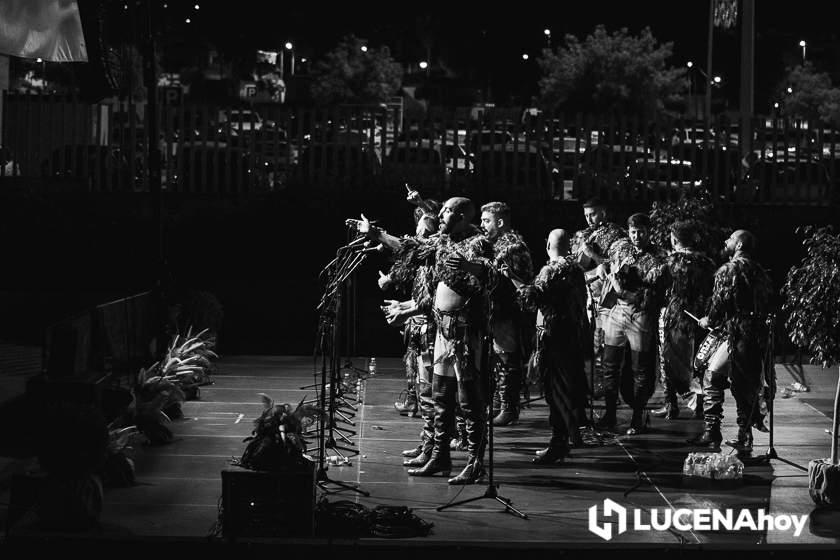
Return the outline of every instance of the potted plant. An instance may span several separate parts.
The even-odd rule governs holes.
[[[786,325],[789,336],[794,343],[809,350],[812,354],[811,363],[819,364],[824,368],[840,363],[840,235],[834,233],[831,227],[818,228],[810,226],[796,230],[805,236],[803,243],[807,254],[799,265],[789,269],[783,289],[785,301],[783,309],[788,315]],[[831,452],[829,458],[812,460],[809,464],[809,493],[819,507],[840,507],[840,459],[838,455],[838,428],[840,424],[840,378],[838,378],[831,434]]]

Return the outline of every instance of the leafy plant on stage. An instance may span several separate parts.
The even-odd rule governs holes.
[[[219,357],[213,350],[216,342],[207,328],[193,336],[191,326],[184,337],[176,333],[162,361],[153,364],[152,368],[158,367],[160,375],[166,380],[175,382],[183,391],[187,400],[199,397],[199,387],[213,383],[210,374],[213,369],[211,359]]]
[[[670,241],[670,226],[677,221],[690,221],[694,226],[697,233],[696,248],[713,258],[717,258],[719,249],[723,245],[723,241],[729,234],[728,229],[721,224],[714,205],[707,190],[691,194],[683,193],[677,201],[655,201],[650,212],[651,228],[651,242],[656,246],[666,250],[671,248]]]
[[[321,412],[319,408],[311,405],[304,405],[302,400],[294,409],[290,404],[275,404],[271,398],[261,393],[264,409],[261,415],[254,422],[255,427],[250,436],[244,440],[247,445],[242,457],[234,463],[247,469],[265,471],[279,471],[311,468],[313,462],[305,455],[307,447],[303,434],[306,429],[319,419]]]
[[[100,474],[106,487],[123,487],[135,485],[135,465],[132,454],[133,448],[131,444],[133,436],[141,432],[136,425],[120,426],[120,418],[108,425],[108,436],[107,457]]]
[[[787,314],[786,327],[791,340],[800,347],[805,347],[812,353],[811,362],[820,365],[824,368],[840,363],[840,235],[834,233],[830,226],[819,228],[809,226],[797,230],[805,235],[803,243],[807,254],[799,265],[789,269],[783,289],[785,301],[783,309]],[[840,376],[835,397],[830,458],[814,460],[809,463],[809,489],[813,500],[820,506],[840,506],[840,458],[838,454],[838,430],[840,426]]]
[[[181,404],[186,398],[182,389],[171,379],[156,373],[156,364],[148,369],[141,369],[136,378],[134,386],[135,404],[135,410],[134,421],[137,427],[148,439],[151,444],[158,445],[170,442],[174,435],[165,424],[169,423],[173,417],[178,418],[182,417]]]

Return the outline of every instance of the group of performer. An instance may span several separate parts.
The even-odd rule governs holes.
[[[388,323],[403,329],[409,397],[395,405],[403,415],[421,415],[423,427],[419,446],[403,452],[409,476],[451,475],[451,449],[466,449],[467,464],[448,484],[475,484],[483,475],[489,410],[493,426],[507,426],[519,420],[523,387],[540,388],[548,406],[552,433],[547,447],[535,453],[534,464],[561,466],[573,447],[581,444],[580,430],[586,427],[593,387],[586,377],[587,358],[603,373],[604,411],[592,428],[615,432],[619,396],[633,411],[626,435],[633,436],[648,430],[647,405],[655,390],[657,368],[662,378],[666,405],[652,413],[670,420],[678,418],[682,398],[704,422],[704,429],[691,443],[713,449],[720,447],[724,389],[730,387],[736,402],[738,437],[726,443],[745,453],[752,449],[752,428],[765,431],[761,404],[767,308],[771,290],[769,278],[754,257],[756,238],[746,230],[734,231],[724,245],[727,262],[720,267],[700,250],[702,229],[693,221],[678,221],[670,226],[670,248],[652,245],[649,215],[632,214],[624,228],[607,220],[606,206],[594,198],[583,205],[587,227],[572,236],[567,229],[551,229],[546,240],[547,263],[535,274],[531,254],[522,236],[512,228],[510,207],[505,202],[490,202],[480,207],[480,226],[475,224],[476,206],[468,198],[454,197],[441,204],[409,189],[407,200],[414,205],[415,235],[394,236],[363,218],[346,223],[389,250],[393,263],[387,274],[380,271],[379,286],[405,296],[400,300],[386,300],[382,308]],[[495,386],[492,397],[487,384]]]

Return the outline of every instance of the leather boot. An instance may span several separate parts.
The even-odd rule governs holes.
[[[559,434],[555,433],[552,437],[547,448],[537,451],[536,456],[532,461],[536,465],[553,465],[558,466],[563,464],[564,460],[569,454],[570,450],[565,441],[569,438],[563,434]]]
[[[738,454],[748,454],[752,452],[753,448],[753,436],[751,428],[748,426],[739,426],[737,438],[733,440],[728,440],[724,443],[736,449]]]
[[[450,427],[454,420],[457,386],[455,378],[434,375],[433,390],[435,409],[435,425],[434,441],[429,460],[421,467],[408,469],[407,474],[411,476],[426,477],[442,474],[444,476],[449,476],[452,467],[449,447]]]
[[[660,408],[656,409],[651,412],[651,415],[658,418],[664,418],[667,420],[672,420],[679,417],[679,407],[676,394],[674,394],[666,385],[665,394],[665,404]]]
[[[703,431],[696,437],[687,442],[695,446],[714,450],[719,450],[722,439],[722,435],[720,431],[719,421],[717,419],[711,420],[707,417]]]
[[[498,392],[501,400],[500,412],[493,419],[493,426],[507,426],[515,423],[519,417],[519,399],[521,370],[517,368],[500,368]]]
[[[414,448],[402,451],[401,454],[404,457],[410,458],[414,458],[420,455],[426,444],[430,440],[433,445],[433,437],[430,439],[424,431],[421,436],[421,440],[419,444]]]
[[[648,428],[649,418],[645,412],[644,408],[637,408],[639,407],[633,409],[633,413],[630,425],[625,434],[631,436],[646,433]]]
[[[483,466],[483,456],[486,445],[485,432],[486,416],[482,399],[480,384],[477,380],[462,380],[459,395],[461,399],[461,408],[464,414],[466,422],[466,431],[468,443],[468,460],[467,464],[460,474],[448,481],[450,485],[472,484],[478,481],[485,473]]]
[[[611,430],[615,428],[617,421],[616,417],[617,405],[617,395],[613,394],[605,395],[605,409],[603,414],[595,424],[595,428],[598,429]]]
[[[431,458],[434,445],[434,439],[425,439],[422,444],[420,452],[413,458],[403,461],[403,466],[414,467],[420,467],[428,463]]]
[[[394,406],[401,416],[418,417],[418,398],[415,383],[410,383],[405,395],[404,400],[395,402]]]

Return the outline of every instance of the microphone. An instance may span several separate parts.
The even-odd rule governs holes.
[[[359,252],[359,253],[364,254],[374,252],[381,252],[385,250],[385,246],[381,243],[377,245],[372,247],[368,247],[360,251]]]
[[[358,246],[368,241],[366,236],[363,235],[358,237],[352,241],[348,244],[339,248],[339,251],[347,249]]]

